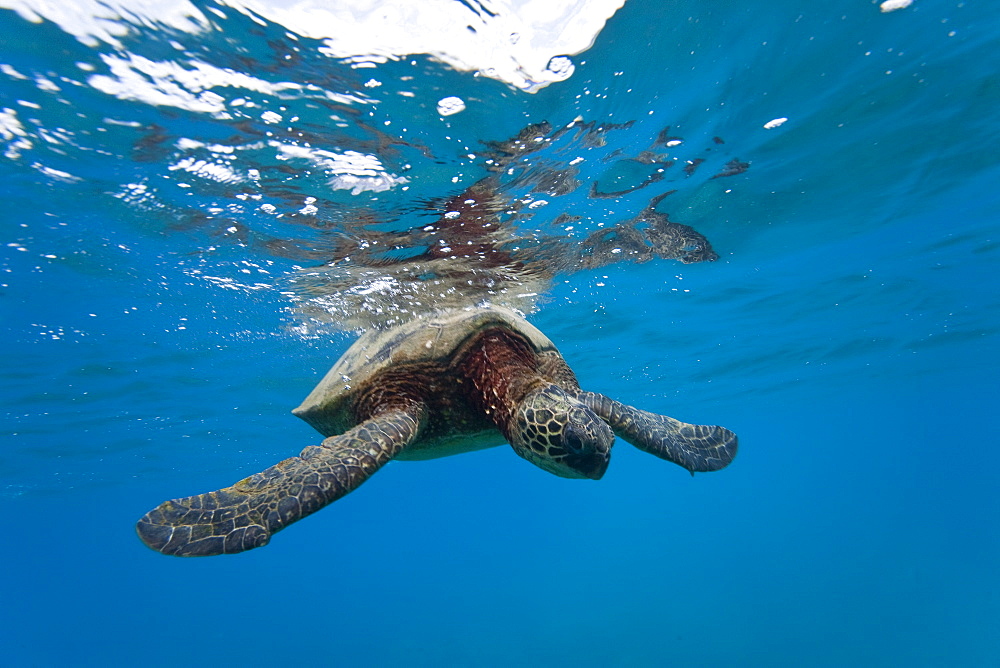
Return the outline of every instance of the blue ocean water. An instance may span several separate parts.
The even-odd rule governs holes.
[[[502,665],[973,666],[1000,662],[1000,524],[998,430],[1000,175],[1000,20],[991,3],[923,0],[889,13],[868,2],[738,4],[628,0],[573,60],[572,75],[533,91],[423,54],[354,62],[258,10],[211,3],[180,4],[173,21],[109,9],[60,21],[27,2],[0,2],[0,180],[3,440],[0,481],[6,515],[0,549],[3,665]],[[657,210],[705,235],[721,258],[688,265],[670,259],[553,266],[537,298],[521,302],[530,320],[556,342],[586,388],[683,420],[728,426],[740,435],[740,456],[724,471],[694,476],[619,442],[607,475],[598,483],[555,478],[501,448],[424,462],[392,462],[362,488],[244,555],[173,559],[146,549],[132,531],[136,518],[165,499],[217,489],[316,443],[318,434],[289,414],[354,338],[360,312],[373,303],[409,309],[410,297],[360,272],[359,254],[375,229],[396,236],[398,253],[416,252],[418,231],[445,213],[444,202],[490,174],[484,148],[545,120],[554,140],[499,179],[516,254],[544,248],[557,257],[595,232],[633,218],[657,196]],[[326,302],[299,277],[339,256],[341,302]],[[442,116],[436,104],[448,95],[463,99],[465,110]],[[495,289],[497,300],[519,298],[516,275]],[[501,4],[454,2],[481,18]],[[108,35],[74,32],[72,25],[97,26]],[[554,174],[566,188],[537,185]],[[176,16],[208,17],[192,28]],[[723,177],[734,160],[750,168]]]

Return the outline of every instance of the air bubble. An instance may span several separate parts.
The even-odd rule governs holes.
[[[465,103],[460,97],[450,96],[440,99],[437,105],[437,111],[442,116],[449,116],[463,111],[466,107]]]

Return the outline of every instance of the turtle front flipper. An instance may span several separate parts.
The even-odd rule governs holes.
[[[384,412],[339,435],[325,439],[320,446],[309,446],[299,454],[221,490],[164,502],[141,518],[135,526],[140,538],[151,548],[165,554],[180,556],[206,556],[241,552],[267,544],[274,533],[340,498],[356,488],[415,439],[425,420],[426,410],[422,404],[412,404],[407,407]]]
[[[737,449],[737,435],[724,427],[688,424],[669,417],[637,409],[596,393],[582,392],[579,399],[609,424],[617,435],[642,450],[677,464],[693,473],[719,470],[727,466],[735,456]]]

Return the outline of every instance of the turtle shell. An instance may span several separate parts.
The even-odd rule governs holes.
[[[507,329],[523,336],[537,353],[550,351],[558,353],[554,345],[544,334],[513,311],[499,307],[487,307],[443,312],[419,318],[390,329],[367,331],[344,353],[302,403],[292,411],[326,437],[343,433],[356,425],[353,407],[359,396],[387,370],[399,370],[407,365],[425,362],[447,363],[469,339],[486,330],[498,327]],[[437,434],[452,443],[414,443],[408,458],[428,458],[505,443],[500,433],[492,429],[487,443],[482,438],[470,438],[461,426],[476,420],[453,419],[448,422],[454,425],[452,434]]]

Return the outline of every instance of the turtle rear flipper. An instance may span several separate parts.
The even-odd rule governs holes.
[[[727,466],[734,458],[737,450],[737,435],[724,427],[688,424],[669,417],[637,409],[596,393],[582,392],[579,399],[608,423],[617,435],[642,450],[677,464],[693,473],[719,470]]]
[[[320,446],[309,446],[297,457],[292,457],[223,489],[194,496],[166,501],[142,517],[135,526],[140,538],[151,548],[165,554],[180,556],[205,556],[240,552],[267,544],[274,533],[340,498],[356,488],[415,439],[425,419],[426,409],[418,403],[407,407],[384,412],[362,423],[343,434],[325,439]]]

